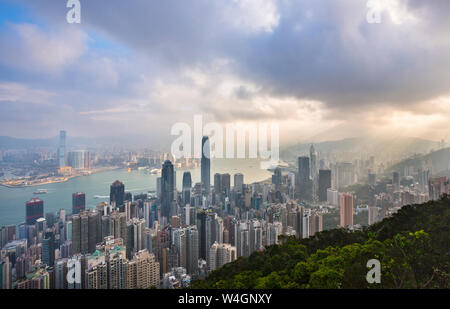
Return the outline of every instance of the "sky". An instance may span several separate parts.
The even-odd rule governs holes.
[[[128,1],[112,0],[81,1],[81,24],[69,24],[66,20],[67,9],[65,0],[0,0],[0,135],[24,138],[43,138],[56,136],[61,129],[67,130],[68,135],[90,137],[114,136],[127,137],[149,145],[168,145],[176,138],[170,135],[171,127],[178,122],[192,124],[194,115],[203,115],[204,122],[233,123],[278,123],[280,127],[280,143],[285,144],[308,141],[323,141],[365,135],[404,135],[438,140],[450,138],[450,0],[380,0],[380,23],[368,23],[370,1],[360,0],[333,1],[325,0],[171,0]]]

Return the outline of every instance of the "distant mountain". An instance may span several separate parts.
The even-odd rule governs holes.
[[[27,149],[39,147],[56,147],[58,141],[57,137],[53,138],[43,139],[24,139],[16,138],[5,136],[0,136],[0,148],[5,149]]]
[[[142,147],[146,146],[144,142],[146,139],[142,137],[132,139],[124,137],[101,137],[97,138],[83,137],[76,137],[68,136],[66,141],[68,149],[81,149],[96,148],[104,146],[134,146],[138,145]],[[24,139],[5,136],[0,136],[0,149],[22,149],[45,148],[58,148],[59,136],[43,139]],[[150,147],[152,141],[148,141]]]
[[[445,148],[423,155],[418,155],[404,160],[392,166],[389,170],[392,171],[397,171],[401,172],[408,167],[414,167],[415,169],[422,168],[426,168],[432,165],[432,172],[434,176],[450,176],[450,148]]]
[[[382,138],[376,137],[360,137],[358,138],[350,138],[334,141],[327,141],[314,144],[316,151],[328,153],[329,152],[358,152],[388,155],[395,157],[405,157],[417,154],[424,154],[438,148],[439,142],[424,139],[409,137]],[[308,154],[311,143],[301,143],[283,149],[280,154],[282,159],[290,161],[295,160],[298,156]]]

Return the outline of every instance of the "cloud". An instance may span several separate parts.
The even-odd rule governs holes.
[[[84,32],[74,29],[67,29],[64,31],[52,31],[49,33],[43,31],[33,24],[7,24],[7,30],[2,31],[0,38],[0,43],[3,47],[0,51],[0,60],[4,65],[17,67],[25,71],[41,72],[48,73],[58,73],[77,61],[86,49],[86,36]]]
[[[366,19],[368,11],[366,1],[284,0],[176,1],[82,1],[82,24],[69,26],[65,21],[66,7],[47,0],[37,2],[21,1],[35,12],[39,25],[22,24],[9,26],[1,32],[0,41],[6,48],[1,51],[0,79],[22,83],[53,93],[59,93],[52,101],[70,107],[86,126],[104,125],[104,129],[116,130],[114,122],[129,122],[129,126],[120,132],[146,131],[158,127],[157,134],[168,134],[170,124],[200,112],[213,121],[226,122],[236,120],[260,121],[273,120],[282,122],[289,138],[299,138],[294,129],[302,130],[301,138],[318,136],[320,132],[343,137],[365,131],[385,130],[384,125],[394,130],[407,130],[404,126],[395,126],[395,119],[402,122],[408,119],[419,128],[414,134],[429,134],[430,119],[440,123],[440,116],[447,120],[448,102],[445,98],[450,97],[450,23],[448,19],[449,1],[384,0],[381,24],[369,24]],[[434,109],[426,107],[444,97]],[[45,72],[44,76],[37,78],[32,72]],[[386,112],[402,116],[388,118]],[[101,38],[100,42],[93,42],[92,37]]]

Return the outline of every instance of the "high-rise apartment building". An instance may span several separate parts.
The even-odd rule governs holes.
[[[354,202],[353,195],[346,193],[342,193],[340,197],[340,226],[343,227],[349,226],[353,226],[353,222]]]

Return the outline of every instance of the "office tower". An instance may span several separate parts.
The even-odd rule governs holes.
[[[65,159],[66,153],[66,131],[60,131],[59,145],[58,150],[58,156],[59,166],[60,168],[66,166],[66,157]]]
[[[319,170],[319,187],[318,194],[320,203],[321,202],[326,202],[327,200],[327,190],[332,187],[331,186],[331,170]]]
[[[160,277],[160,267],[159,263],[155,260],[155,256],[146,250],[141,250],[134,255],[132,260],[127,263],[126,272],[126,289],[148,289],[154,287],[159,287]]]
[[[314,145],[311,145],[310,150],[310,176],[312,183],[312,197],[314,202],[318,202],[318,174],[317,157],[317,153],[315,150]]]
[[[210,213],[205,210],[202,210],[197,212],[197,227],[199,235],[199,257],[207,261],[208,251],[211,244],[211,218]]]
[[[221,190],[222,186],[221,181],[221,174],[217,173],[214,176],[214,188],[215,194],[219,194],[222,193]]]
[[[368,181],[369,185],[374,186],[376,185],[376,174],[374,173],[369,173],[368,176]]]
[[[340,226],[343,227],[349,226],[353,226],[353,209],[354,211],[353,205],[354,201],[353,200],[353,195],[346,193],[342,193],[340,197]]]
[[[191,173],[189,172],[184,172],[183,176],[182,189],[182,196],[184,204],[184,205],[189,204],[190,204],[190,193],[192,185]]]
[[[209,193],[211,184],[210,183],[210,147],[209,138],[205,136],[202,139],[202,148],[201,169],[201,181],[203,185],[204,191],[207,195]]]
[[[85,193],[77,192],[79,193],[73,193],[72,196],[72,214],[77,214],[86,209],[86,200]]]
[[[243,189],[244,181],[244,175],[240,173],[236,173],[238,174],[234,174],[234,190],[238,193],[242,193]]]
[[[295,225],[296,237],[299,238],[303,238],[303,222],[304,210],[302,206],[297,206],[297,207],[295,211]]]
[[[308,182],[310,178],[310,171],[309,158],[307,157],[299,157],[298,160],[298,180],[299,184],[303,184]]]
[[[42,241],[42,263],[50,267],[54,267],[55,255],[55,238],[53,232],[49,231],[47,231]]]
[[[278,190],[282,189],[281,188],[282,180],[282,175],[281,170],[278,166],[274,171],[274,174],[272,176],[272,184],[275,185],[275,189]]]
[[[131,192],[125,192],[124,195],[124,203],[125,201],[129,201],[132,202],[133,200],[133,198]]]
[[[379,208],[374,206],[369,206],[368,209],[368,225],[371,225],[379,221]]]
[[[353,164],[348,162],[339,162],[334,166],[334,170],[332,172],[334,180],[334,188],[338,190],[342,189],[346,187],[355,183],[356,179],[355,168]]]
[[[42,218],[44,215],[44,205],[43,201],[37,198],[34,198],[30,199],[26,204],[26,224],[29,225],[33,225],[36,223],[37,219]]]
[[[168,220],[171,214],[172,203],[174,199],[174,168],[170,160],[166,160],[162,166],[161,183],[161,215]]]
[[[230,174],[226,173],[221,175],[221,189],[222,193],[223,193],[228,196],[230,194],[231,188],[231,178]]]
[[[394,192],[400,190],[400,176],[399,172],[393,172],[393,179],[392,181]]]
[[[123,183],[118,180],[116,180],[110,187],[110,204],[113,205],[117,208],[123,213],[124,209],[125,187]]]
[[[297,185],[296,193],[300,199],[308,201],[312,200],[312,180],[310,180],[310,161],[309,157],[298,157],[298,177],[296,177]]]

